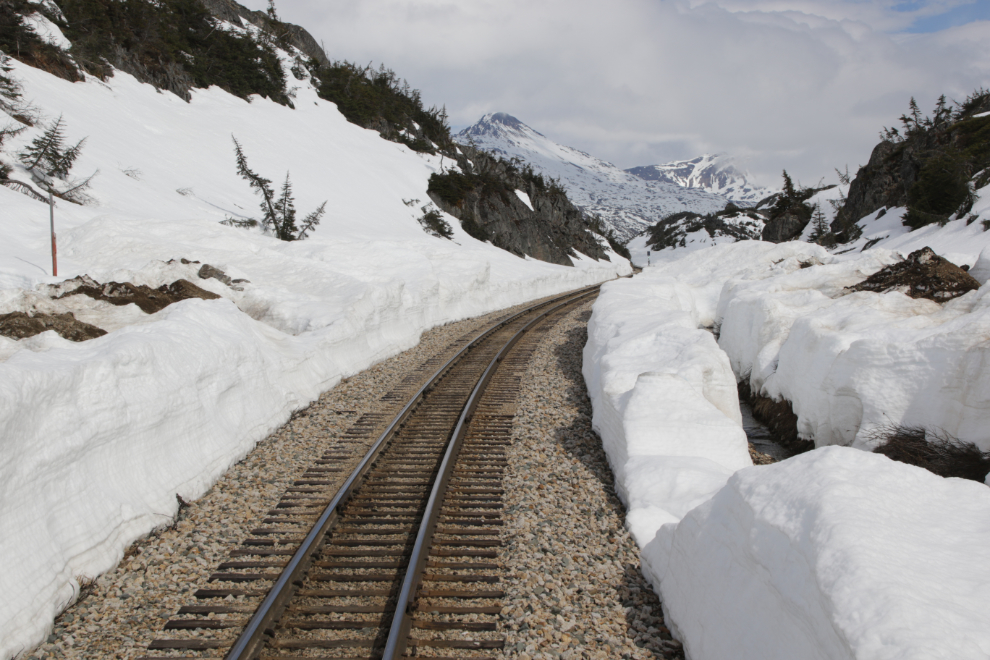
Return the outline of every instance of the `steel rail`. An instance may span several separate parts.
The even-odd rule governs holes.
[[[444,455],[411,553],[383,654],[382,660],[398,660],[406,650],[408,637],[411,628],[416,596],[431,547],[437,522],[458,455],[470,422],[493,375],[504,358],[526,332],[554,312],[594,293],[590,291],[573,297],[555,306],[532,320],[514,334],[491,361],[472,392],[459,418]]]
[[[269,592],[225,656],[225,660],[251,660],[259,654],[265,644],[269,628],[279,617],[310,567],[313,554],[320,546],[327,533],[336,522],[344,506],[386,446],[392,435],[412,413],[415,407],[424,397],[464,355],[497,330],[525,315],[556,302],[552,300],[540,303],[517,313],[482,331],[435,372],[430,378],[411,398],[391,423],[374,443],[322,513],[283,570]],[[590,295],[601,285],[595,285],[570,294],[568,299],[536,319],[541,320],[550,312],[577,299]],[[482,378],[485,382],[491,377],[488,368]],[[509,343],[514,343],[521,334],[517,333]],[[473,393],[468,406],[475,400]]]

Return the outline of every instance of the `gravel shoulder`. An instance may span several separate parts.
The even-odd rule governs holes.
[[[505,478],[506,514],[503,560],[507,573],[507,595],[502,615],[506,644],[505,657],[524,659],[630,658],[643,659],[684,657],[679,643],[672,639],[664,624],[659,600],[641,574],[638,547],[624,527],[625,510],[614,491],[612,474],[598,436],[591,428],[592,411],[581,372],[582,351],[587,339],[586,326],[592,304],[591,300],[572,311],[546,334],[524,376]]]

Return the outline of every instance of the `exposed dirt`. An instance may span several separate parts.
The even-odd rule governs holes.
[[[862,282],[846,288],[853,291],[871,291],[881,293],[899,291],[913,298],[924,298],[938,302],[944,302],[980,288],[979,282],[960,267],[939,256],[928,246],[910,254],[904,261],[885,267]]]
[[[153,289],[145,285],[136,285],[129,282],[111,282],[100,284],[86,277],[85,282],[80,286],[59,296],[59,298],[79,294],[86,295],[94,299],[106,301],[114,305],[121,306],[134,303],[145,313],[151,314],[163,309],[172,303],[191,298],[200,298],[205,300],[218,299],[219,295],[203,289],[184,279],[180,279],[168,285]]]
[[[30,337],[49,330],[55,330],[59,335],[68,340],[80,342],[107,334],[103,329],[77,320],[71,313],[61,314],[38,314],[30,315],[24,312],[14,312],[6,314],[0,314],[0,335],[18,340]]]

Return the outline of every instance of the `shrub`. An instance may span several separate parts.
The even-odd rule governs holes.
[[[314,67],[313,73],[320,81],[318,92],[320,97],[335,103],[340,111],[348,121],[364,127],[370,127],[381,119],[394,126],[408,129],[413,121],[419,126],[423,137],[404,136],[397,139],[414,150],[433,153],[434,149],[429,140],[444,148],[451,143],[450,132],[445,109],[424,108],[419,90],[411,89],[407,81],[400,79],[395,72],[382,66],[377,70],[345,61],[338,61],[322,67]]]
[[[452,206],[458,206],[476,186],[478,182],[478,177],[466,175],[460,172],[450,170],[443,173],[431,173],[428,184],[428,192],[433,193],[446,203]]]
[[[866,436],[869,441],[877,443],[874,452],[885,455],[893,460],[922,467],[942,477],[957,477],[983,482],[990,471],[990,453],[983,452],[975,444],[961,441],[942,430],[913,426],[888,425],[876,429]]]
[[[908,192],[909,210],[904,219],[904,224],[915,229],[943,218],[947,220],[950,215],[958,210],[971,195],[964,161],[955,152],[943,152],[929,159],[920,170],[918,178]]]
[[[423,214],[418,220],[426,233],[439,238],[451,239],[453,236],[453,231],[438,209],[422,206]]]
[[[108,63],[134,75],[140,80],[173,92],[189,101],[188,88],[214,85],[243,98],[254,93],[288,105],[284,73],[272,43],[259,43],[247,35],[223,30],[198,0],[61,0],[60,5],[67,21],[59,25],[73,45],[72,51],[78,61],[89,73],[104,78],[112,73]]]

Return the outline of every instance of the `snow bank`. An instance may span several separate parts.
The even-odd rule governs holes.
[[[990,489],[974,482],[938,477],[925,470],[852,449],[834,447],[810,452],[775,465],[741,470],[711,500],[691,511],[678,525],[666,525],[643,551],[643,561],[661,594],[669,626],[674,626],[691,660],[751,659],[769,660],[867,658],[876,660],[981,659],[990,655],[990,630],[985,621],[990,602]]]
[[[712,292],[702,281],[678,281],[657,266],[632,279],[604,284],[588,326],[589,339],[584,351],[584,376],[594,408],[593,425],[600,435],[616,479],[616,489],[629,510],[627,524],[641,546],[648,542],[663,523],[678,519],[689,510],[712,495],[736,469],[751,464],[739,412],[735,378],[725,354],[719,349],[712,334],[699,326],[709,325],[715,307]]]
[[[721,337],[718,344],[729,354],[735,374],[748,378],[753,391],[790,401],[798,420],[798,433],[819,446],[835,444],[871,449],[871,433],[880,427],[894,425],[935,427],[990,451],[990,374],[985,367],[990,361],[990,290],[985,287],[944,304],[909,297],[901,293],[848,292],[844,289],[900,258],[895,252],[875,249],[854,257],[825,257],[827,263],[759,280],[729,279],[720,298]]]
[[[173,517],[179,497],[193,500],[291,414],[345,377],[416,344],[423,330],[629,273],[629,263],[617,256],[603,263],[576,254],[573,269],[521,258],[470,238],[452,217],[453,242],[425,235],[408,200],[425,200],[429,175],[439,169],[439,158],[418,154],[349,123],[305,83],[296,89],[295,110],[256,97],[249,103],[216,89],[194,90],[191,104],[118,72],[110,81],[73,84],[13,62],[28,99],[50,119],[62,114],[70,142],[89,136],[75,171],[86,175],[98,169],[86,207],[60,202],[56,208],[60,275],[159,286],[183,277],[222,296],[223,300],[186,300],[149,316],[132,306],[118,308],[77,295],[53,301],[43,293],[51,278],[47,205],[0,186],[0,311],[70,312],[110,333],[83,343],[69,342],[50,332],[19,342],[0,338],[0,552],[8,568],[0,576],[0,657],[4,660],[42,641],[55,615],[78,595],[79,580],[112,568],[130,543]],[[238,136],[253,169],[276,180],[289,169],[303,214],[328,198],[327,216],[309,240],[289,243],[218,223],[226,217],[256,216],[257,201],[235,170],[230,133]],[[181,264],[179,258],[211,264],[246,282],[235,287],[196,277],[201,264]],[[38,126],[8,141],[5,160],[42,130]]]
[[[865,448],[868,431],[884,424],[935,426],[989,448],[990,381],[987,374],[990,327],[986,286],[943,305],[895,293],[852,293],[845,289],[901,257],[879,248],[855,255],[831,255],[816,244],[742,242],[694,252],[647,269],[633,280],[605,284],[590,319],[584,370],[594,408],[594,420],[615,473],[617,488],[628,508],[627,523],[642,551],[643,571],[662,597],[667,623],[694,660],[727,658],[985,658],[990,650],[984,614],[990,605],[990,494],[985,485],[942,477],[851,447],[826,447],[769,467],[748,467],[735,396],[735,377],[748,377],[754,390],[791,401],[802,433],[822,445],[842,443]],[[719,327],[717,346],[705,326]]]

